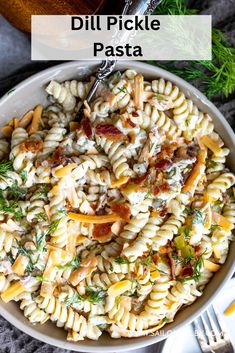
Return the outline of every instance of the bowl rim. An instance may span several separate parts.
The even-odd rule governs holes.
[[[0,314],[8,321],[17,328],[33,337],[51,345],[65,349],[70,349],[74,351],[87,352],[104,352],[123,351],[135,349],[148,346],[155,343],[155,344],[165,339],[169,335],[166,333],[162,333],[161,335],[147,336],[145,341],[139,341],[137,338],[133,343],[127,340],[125,344],[118,344],[118,340],[116,340],[117,344],[108,346],[100,346],[98,341],[97,346],[89,344],[89,340],[86,345],[79,345],[79,342],[75,343],[67,341],[63,341],[57,338],[52,337],[47,334],[39,332],[35,326],[22,322],[18,319],[0,304]],[[235,135],[231,127],[222,114],[213,103],[209,101],[203,93],[186,81],[176,75],[171,73],[168,71],[153,65],[137,61],[119,61],[118,64],[124,67],[119,70],[131,67],[140,71],[145,69],[153,75],[159,76],[174,82],[178,85],[182,86],[184,90],[187,90],[203,103],[203,105],[208,106],[216,117],[224,127],[228,135],[235,141]],[[15,86],[11,96],[17,95],[17,90],[22,89],[29,84],[40,77],[49,75],[57,70],[62,70],[66,68],[77,68],[80,66],[90,66],[99,65],[100,61],[95,61],[72,61],[49,67],[32,75]],[[183,326],[189,324],[207,308],[223,288],[225,284],[232,276],[235,269],[235,258],[233,263],[222,280],[213,293],[195,312],[187,317],[184,321],[177,324],[170,332],[174,332]],[[2,104],[6,104],[10,94],[6,93],[0,98],[0,110]]]

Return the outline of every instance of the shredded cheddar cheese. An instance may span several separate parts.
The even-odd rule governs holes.
[[[25,287],[19,282],[15,282],[14,284],[11,284],[11,286],[1,294],[1,299],[6,303],[7,303],[12,300],[19,295],[25,291]]]
[[[218,142],[217,142],[210,137],[206,135],[201,138],[202,143],[212,151],[215,155],[216,156],[220,156],[223,151],[220,147],[219,145],[218,147]]]
[[[206,149],[202,149],[199,151],[198,160],[186,182],[182,190],[184,194],[185,193],[190,192],[191,194],[192,195],[193,195],[200,179],[202,176],[205,170],[205,162],[207,154],[207,150]]]
[[[235,301],[233,301],[229,306],[229,308],[228,306],[224,312],[225,315],[228,316],[229,316],[235,313]]]
[[[122,281],[121,281],[112,285],[109,287],[107,292],[108,296],[112,297],[116,297],[122,294],[131,289],[132,285],[132,282],[128,280],[124,280]]]
[[[114,214],[102,215],[88,215],[73,213],[71,212],[67,214],[70,219],[73,219],[81,222],[88,223],[100,224],[105,223],[111,223],[122,219],[118,214],[112,213]]]

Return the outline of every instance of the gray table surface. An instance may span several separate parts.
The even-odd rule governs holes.
[[[56,64],[56,62],[32,62],[30,59],[30,37],[14,28],[0,15],[0,97],[16,84],[32,74],[45,68]],[[14,327],[0,316],[0,353],[58,353],[73,352],[54,347],[32,338]],[[193,7],[199,8],[202,14],[211,14],[213,17],[213,25],[222,29],[227,35],[231,45],[235,47],[235,0],[196,0],[190,2]],[[231,96],[226,99],[217,98],[213,100],[214,104],[219,108],[233,128],[235,128],[235,95]],[[144,349],[135,351],[139,353],[156,353],[160,347],[154,345]]]

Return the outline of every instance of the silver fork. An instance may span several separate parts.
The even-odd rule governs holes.
[[[204,353],[233,353],[234,351],[233,347],[229,338],[229,336],[221,315],[217,310],[217,309],[211,306],[211,310],[209,309],[203,313],[200,317],[193,322],[194,330],[195,328],[195,333],[202,351]]]

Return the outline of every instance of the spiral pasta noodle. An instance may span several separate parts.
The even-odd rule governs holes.
[[[67,339],[75,342],[86,339],[96,340],[106,331],[112,338],[145,336],[156,332],[168,322],[172,322],[181,308],[194,302],[203,292],[206,285],[226,261],[230,243],[234,240],[235,206],[234,184],[235,176],[228,168],[226,162],[229,150],[215,131],[212,119],[206,112],[201,111],[193,100],[176,85],[160,77],[148,82],[141,74],[131,68],[122,73],[117,71],[98,87],[95,97],[89,103],[84,101],[94,78],[84,81],[74,79],[63,82],[51,81],[46,88],[48,107],[38,105],[21,117],[12,120],[4,127],[3,132],[8,129],[10,133],[0,140],[0,297],[6,303],[16,300],[25,317],[33,324],[43,324],[48,320],[67,331]],[[77,113],[83,107],[82,122],[76,121]]]

